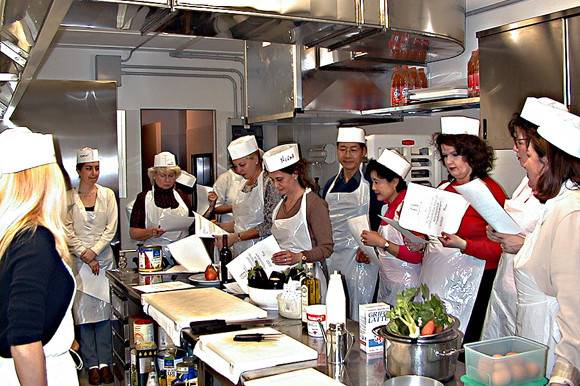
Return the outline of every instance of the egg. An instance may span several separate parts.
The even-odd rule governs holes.
[[[497,353],[499,354],[493,354],[493,358],[502,358],[503,356],[504,355]]]
[[[520,354],[517,352],[510,352],[506,353],[506,356],[510,356]]]
[[[493,385],[498,386],[504,386],[509,384],[511,380],[511,375],[508,369],[504,368],[493,372],[492,375],[491,380]]]
[[[510,366],[511,378],[512,378],[514,382],[518,383],[528,378],[527,373],[525,366],[515,363]]]
[[[479,360],[477,368],[477,374],[480,380],[484,382],[484,383],[488,383],[489,382],[489,378],[492,372],[492,365],[490,361],[490,360],[483,358]]]
[[[525,364],[529,379],[534,379],[538,377],[540,374],[540,366],[535,362],[528,362]]]

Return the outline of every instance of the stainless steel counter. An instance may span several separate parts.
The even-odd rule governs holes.
[[[358,323],[349,319],[346,327],[355,335],[356,341],[344,365],[332,365],[327,363],[323,338],[312,338],[304,331],[300,320],[293,320],[280,317],[277,312],[268,311],[269,325],[318,351],[319,355],[317,361],[310,361],[243,373],[240,382],[242,384],[249,380],[306,367],[313,367],[349,386],[371,386],[382,385],[387,377],[383,360],[382,353],[368,355],[359,349],[358,336]],[[187,281],[188,275],[157,275],[153,278],[146,279],[152,275],[140,275],[134,271],[123,275],[117,270],[107,272],[111,285],[117,292],[121,292],[136,303],[140,304],[140,292],[134,289],[133,286],[141,285],[148,281]],[[223,385],[233,385],[204,363],[199,363],[199,386],[208,386],[217,384],[216,380]],[[458,363],[455,378],[445,384],[451,386],[462,385],[459,377],[464,374],[464,367],[462,363]],[[185,329],[182,334],[185,341],[195,344],[197,336],[193,335],[189,329]]]

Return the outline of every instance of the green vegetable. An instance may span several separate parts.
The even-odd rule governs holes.
[[[420,336],[421,328],[430,321],[433,320],[436,326],[444,329],[452,324],[453,320],[447,313],[443,301],[435,294],[431,294],[427,286],[423,283],[420,287],[407,289],[397,295],[396,306],[387,313],[390,320],[387,328],[390,332],[399,335],[408,336],[412,338],[416,338]],[[420,295],[421,300],[417,302],[413,300]]]

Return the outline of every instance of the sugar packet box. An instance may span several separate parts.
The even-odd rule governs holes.
[[[367,353],[374,353],[381,352],[384,351],[383,338],[374,334],[373,329],[377,327],[386,325],[389,321],[387,314],[391,307],[385,303],[382,302],[378,303],[359,305],[359,340],[361,350]]]

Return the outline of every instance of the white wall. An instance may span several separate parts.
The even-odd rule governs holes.
[[[127,111],[126,133],[127,153],[127,198],[121,198],[120,203],[121,208],[120,225],[123,248],[131,248],[133,244],[128,235],[128,223],[124,208],[141,190],[141,182],[140,171],[142,167],[140,153],[140,109],[203,109],[216,111],[216,131],[215,152],[219,169],[223,171],[227,164],[226,146],[229,140],[226,130],[227,119],[234,116],[234,104],[233,89],[230,81],[222,79],[191,78],[178,76],[168,77],[144,76],[122,76],[122,86],[118,88],[117,101],[119,109]],[[56,47],[50,54],[39,72],[38,79],[87,80],[95,80],[95,55],[119,55],[124,58],[128,57],[129,51],[97,49],[88,49]],[[240,63],[204,60],[170,58],[166,52],[136,51],[128,64],[134,65],[165,66],[186,66],[226,68],[235,68],[243,72],[243,68]],[[242,92],[240,82],[236,79],[238,93]],[[169,72],[164,69],[154,71]],[[241,93],[237,99],[241,102]]]
[[[578,0],[525,0],[485,12],[467,17],[466,22],[465,51],[463,54],[455,58],[434,63],[429,65],[429,71],[430,85],[433,86],[450,81],[458,81],[460,85],[467,85],[467,63],[473,50],[477,49],[477,43],[476,32],[504,25],[510,23],[558,11],[579,6],[580,4]]]

